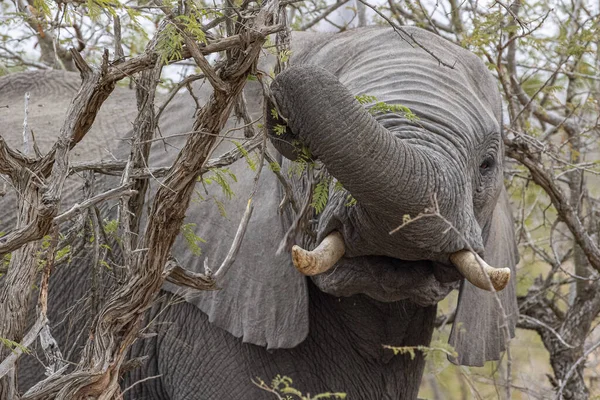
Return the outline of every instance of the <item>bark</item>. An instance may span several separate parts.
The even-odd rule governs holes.
[[[3,285],[0,292],[0,313],[3,317],[0,327],[0,337],[21,343],[26,327],[26,310],[31,309],[31,283],[34,281],[38,265],[36,256],[39,249],[38,241],[30,241],[12,254],[7,273],[3,281]],[[18,218],[22,224],[29,224],[36,221],[41,214],[48,213],[52,214],[52,210],[39,208],[41,197],[30,176],[26,176],[21,180],[14,182],[15,186],[24,196],[24,201],[20,208]],[[15,399],[17,385],[16,374],[12,373],[6,377],[0,379],[0,399]],[[5,346],[0,346],[0,360],[3,360],[11,354],[11,350]],[[44,222],[39,229],[49,229],[48,219],[42,218]]]
[[[119,397],[119,382],[127,351],[136,338],[145,313],[168,275],[177,280],[193,280],[195,285],[206,287],[203,277],[193,276],[171,268],[165,273],[165,267],[174,241],[179,232],[198,177],[207,161],[216,139],[227,121],[232,107],[242,90],[268,33],[280,29],[273,24],[273,11],[278,11],[277,4],[266,3],[251,24],[240,27],[240,48],[232,51],[233,57],[219,70],[215,70],[202,59],[205,49],[187,39],[188,49],[214,87],[214,93],[208,102],[199,112],[193,130],[198,133],[190,136],[155,196],[151,212],[137,251],[131,251],[127,258],[130,274],[124,286],[120,287],[104,305],[93,324],[92,333],[93,340],[86,344],[79,364],[71,374],[52,376],[25,395],[22,399],[82,399],[88,396],[110,399]],[[153,133],[152,121],[140,120],[137,128],[140,136]],[[136,160],[133,164],[143,161],[145,148],[131,159]],[[142,96],[142,111],[151,101],[151,97]],[[147,52],[146,60],[158,60]],[[209,280],[208,287],[213,287]],[[131,241],[131,249],[135,244]]]
[[[520,322],[518,327],[535,330],[539,334],[550,356],[550,362],[554,372],[554,378],[550,381],[557,391],[557,398],[572,400],[588,399],[589,393],[584,378],[585,363],[581,361],[585,351],[584,345],[595,317],[600,311],[600,296],[595,295],[600,289],[600,284],[597,282],[578,294],[578,296],[564,317],[555,311],[550,299],[545,294],[540,292],[530,291],[526,297],[520,298],[521,313],[531,318]],[[576,364],[575,370],[568,376],[570,369]]]
[[[82,139],[90,126],[100,105],[109,94],[114,85],[96,87],[95,82],[101,77],[99,73],[94,74],[81,59],[76,58],[82,70],[82,76],[84,83],[68,113],[59,138],[50,155],[31,164],[27,159],[28,166],[23,165],[22,160],[13,158],[5,167],[14,185],[23,197],[19,207],[16,229],[6,236],[0,246],[0,253],[4,254],[14,250],[4,282],[0,292],[0,315],[5,316],[0,331],[0,337],[19,342],[24,332],[27,312],[31,305],[31,288],[34,282],[37,268],[37,260],[38,240],[48,233],[53,225],[53,219],[57,215],[62,194],[62,189],[68,173],[68,157],[70,149]],[[0,398],[12,399],[15,394],[16,380],[9,378],[0,379]],[[3,346],[0,350],[0,359],[7,357],[7,349]]]

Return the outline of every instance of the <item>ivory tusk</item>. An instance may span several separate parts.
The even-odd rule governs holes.
[[[310,276],[326,272],[333,267],[336,262],[341,259],[345,252],[345,245],[342,236],[339,232],[335,231],[324,238],[317,248],[311,251],[307,251],[296,245],[292,247],[292,258],[294,265],[298,271],[305,275]]]
[[[496,292],[504,289],[510,280],[511,270],[508,268],[494,268],[489,265],[477,254],[467,250],[461,250],[450,255],[450,259],[466,280],[475,286],[481,289],[491,291],[490,282]]]

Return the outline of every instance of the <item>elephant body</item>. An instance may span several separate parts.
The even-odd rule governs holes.
[[[132,356],[151,355],[145,366],[132,372],[125,381],[124,387],[148,376],[161,376],[135,386],[128,397],[132,399],[267,399],[272,395],[255,386],[252,381],[264,380],[269,386],[277,375],[290,377],[293,381],[292,386],[305,393],[344,392],[351,399],[416,399],[425,362],[419,353],[413,361],[408,354],[395,356],[390,350],[384,350],[382,344],[409,346],[428,344],[431,338],[436,306],[422,308],[410,302],[381,303],[360,295],[342,299],[323,293],[311,284],[309,288],[310,302],[310,332],[304,341],[294,348],[268,351],[259,346],[243,342],[209,322],[207,316],[188,303],[166,305],[178,301],[171,295],[165,295],[164,300],[153,308],[150,315],[155,317],[153,323],[158,335],[133,348]],[[175,351],[181,356],[172,356]]]
[[[277,176],[266,168],[261,173],[255,209],[236,262],[220,284],[221,290],[203,293],[166,284],[146,318],[145,339],[136,341],[129,357],[148,357],[122,379],[127,399],[260,399],[272,396],[252,382],[261,379],[268,384],[278,375],[291,377],[294,387],[305,393],[346,392],[349,399],[414,399],[417,395],[425,361],[423,355],[397,355],[382,346],[427,346],[431,339],[437,303],[459,284],[460,275],[448,263],[448,254],[463,248],[465,242],[489,262],[515,268],[517,260],[510,210],[502,183],[501,102],[493,79],[474,55],[426,31],[406,28],[429,52],[407,42],[391,29],[371,28],[333,35],[304,33],[293,36],[292,67],[271,85],[280,115],[278,121],[266,120],[267,127],[280,122],[288,127],[282,136],[272,135],[273,146],[285,156],[275,155],[300,204],[314,185],[310,176],[294,172],[295,149],[290,143],[302,142],[318,160],[317,170],[331,173],[328,204],[321,213],[311,213],[309,228],[292,236],[297,243],[312,248],[333,230],[341,232],[347,244],[346,254],[330,272],[307,278],[294,269],[288,251],[276,251],[297,220],[289,205],[279,210],[284,195]],[[254,184],[254,172],[242,159],[228,168],[237,178],[228,182],[236,196],[230,199],[214,181],[198,185],[198,195],[188,209],[186,223],[193,223],[194,234],[206,240],[200,256],[194,255],[183,238],[172,249],[182,266],[202,273],[205,256],[215,269],[226,255]],[[513,280],[498,296],[504,307],[504,320],[495,297],[463,281],[452,342],[459,355],[454,361],[471,365],[498,358],[506,340],[514,334],[516,303]],[[50,292],[50,317],[64,354],[75,362],[85,329],[84,313],[68,313],[76,303],[94,309],[89,299],[90,269],[85,251],[54,272]],[[195,104],[188,95],[179,95],[160,118],[163,140],[152,145],[151,165],[169,165],[186,138],[169,136],[190,130]],[[373,118],[364,124],[378,124],[392,134],[375,136],[389,145],[367,140],[338,166],[338,150],[367,135],[362,130],[332,144],[311,131],[329,132],[333,123],[342,130],[362,125],[364,118]],[[457,235],[439,236],[445,228],[437,219],[425,219],[392,236],[389,231],[402,224],[404,215],[416,218],[427,194],[431,174],[439,212],[456,227]],[[385,106],[372,116],[340,119],[337,111],[353,101],[353,96],[373,96]],[[493,158],[498,167],[493,179],[464,172],[484,164],[473,155],[488,142],[497,143]],[[1,104],[14,101],[28,89],[35,98],[39,90],[10,76],[0,79]],[[42,377],[43,369],[35,357],[24,357],[19,372],[24,389]],[[118,113],[135,112],[135,100],[123,107],[128,91],[122,89],[103,106]],[[421,185],[407,186],[400,174],[411,158],[428,160],[420,169],[410,168],[410,175],[422,176]],[[261,114],[261,90],[250,82],[245,93],[254,116]],[[412,147],[398,163],[385,162],[395,143]],[[107,136],[104,124],[115,120],[101,114],[89,139]],[[77,75],[47,72],[43,79],[76,82]],[[406,106],[419,117],[416,122],[396,109],[385,109],[389,104]],[[76,88],[70,83],[60,96],[71,99]],[[1,214],[2,231],[10,229],[10,216]],[[452,161],[447,174],[439,171],[438,162]],[[73,180],[69,189],[75,199],[81,183]],[[107,187],[109,178],[97,178],[97,187]],[[234,147],[226,140],[214,154]],[[230,139],[244,140],[237,130],[227,134]],[[195,88],[202,98],[210,95],[206,87]],[[57,109],[53,117],[57,125],[64,113]],[[5,132],[21,132],[14,121]],[[316,93],[315,101],[293,102]],[[350,92],[349,100],[335,94],[337,90]],[[104,271],[106,281],[114,282],[114,273]],[[357,204],[348,205],[349,195],[356,197]],[[115,150],[116,157],[128,157],[126,152]],[[478,181],[487,179],[491,182],[486,188]],[[370,177],[387,176],[382,183]],[[312,80],[324,88],[321,95]],[[117,150],[117,140],[107,146]],[[120,114],[119,122],[132,117]],[[364,170],[364,178],[352,179]],[[110,284],[102,295],[110,295]],[[59,131],[56,125],[43,128]]]

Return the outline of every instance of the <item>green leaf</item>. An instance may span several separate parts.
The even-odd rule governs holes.
[[[360,104],[365,105],[373,104],[369,109],[370,114],[383,113],[397,113],[401,114],[410,121],[415,121],[419,120],[418,116],[412,112],[409,108],[400,104],[389,104],[385,102],[380,101],[374,96],[365,94],[361,95],[355,96],[356,99]]]
[[[292,54],[291,50],[287,49],[285,49],[279,52],[279,58],[281,62],[287,62]]]
[[[181,232],[188,246],[188,249],[196,256],[200,256],[202,253],[200,246],[200,243],[206,243],[206,241],[200,237],[195,234],[194,229],[197,225],[194,223],[186,223],[181,226]]]
[[[452,357],[457,357],[458,355],[454,349],[451,345],[440,342],[436,342],[436,347],[432,347],[419,345],[417,346],[401,346],[399,347],[395,346],[383,345],[383,348],[392,350],[394,353],[394,355],[399,355],[408,354],[413,360],[416,355],[416,351],[419,351],[423,353],[425,357],[434,352],[441,352]]]
[[[117,219],[109,220],[105,219],[103,222],[104,231],[107,235],[111,235],[113,236],[117,234],[119,223]]]
[[[324,177],[321,181],[317,183],[313,192],[311,205],[315,210],[316,214],[320,214],[325,208],[328,202],[329,198],[329,186],[331,181],[331,177]]]
[[[215,203],[218,208],[219,212],[222,217],[227,218],[227,216],[224,204],[215,197],[213,195],[213,199]]]
[[[212,184],[214,182],[218,184],[221,188],[223,193],[228,200],[232,199],[235,195],[228,181],[231,180],[237,183],[237,177],[227,168],[212,168],[208,170],[213,173],[210,175],[202,178],[204,183],[208,185]]]
[[[29,354],[30,350],[26,347],[17,342],[4,338],[0,337],[0,344],[8,348],[12,351],[13,351],[18,348],[24,353]]]
[[[160,57],[162,63],[167,64],[174,60],[182,59],[183,38],[175,25],[171,23],[165,26],[165,27],[159,36],[156,46],[156,50]]]
[[[234,141],[233,142],[242,155],[250,169],[253,171],[256,171],[256,163],[249,154],[249,152],[239,143],[240,142]]]
[[[306,395],[296,388],[292,386],[293,382],[291,378],[287,376],[282,376],[278,374],[272,379],[270,387],[261,378],[257,377],[257,381],[252,382],[260,388],[269,392],[277,394],[278,398],[287,400],[291,400],[295,399],[304,400],[333,399],[346,399],[347,395],[346,393],[338,392],[326,392],[317,394],[314,396]]]
[[[69,245],[68,245],[64,247],[58,250],[57,249],[56,256],[57,261],[58,261],[64,258],[69,255],[70,255],[71,250],[71,246]]]
[[[279,163],[275,161],[270,163],[269,164],[269,169],[274,172],[276,173],[281,171],[281,167]]]
[[[347,207],[351,207],[357,204],[357,200],[350,194],[348,194],[346,200],[345,206]]]
[[[279,136],[283,135],[286,131],[286,125],[276,124],[273,129],[275,134],[278,136]]]
[[[361,95],[355,96],[355,98],[359,103],[364,105],[374,103],[377,101],[377,97],[365,94],[363,95]]]

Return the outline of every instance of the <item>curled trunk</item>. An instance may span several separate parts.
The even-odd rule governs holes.
[[[413,216],[432,205],[430,196],[439,186],[443,170],[436,164],[436,157],[426,156],[424,148],[411,145],[393,135],[376,121],[371,115],[338,80],[335,76],[321,68],[309,65],[289,68],[278,76],[271,88],[280,111],[287,120],[287,128],[292,131],[273,139],[276,146],[283,149],[282,153],[291,158],[295,157],[286,142],[297,138],[310,149],[311,153],[325,164],[329,170],[364,207],[384,214],[389,211],[396,216],[401,212]]]

